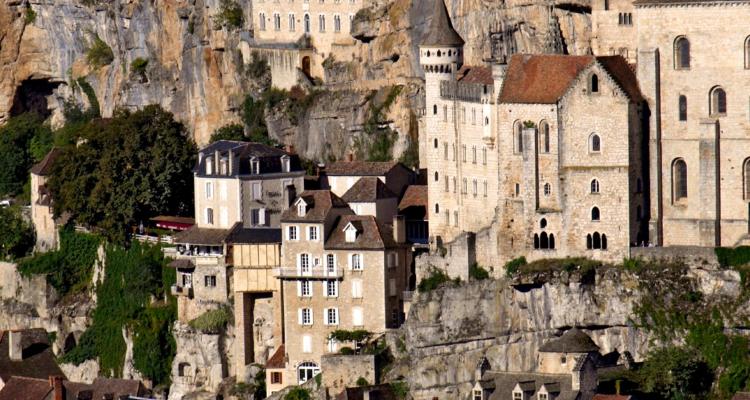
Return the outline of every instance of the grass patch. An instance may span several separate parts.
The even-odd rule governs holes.
[[[94,38],[86,50],[86,55],[87,63],[94,68],[98,68],[112,63],[114,59],[114,55],[110,46],[97,35]]]
[[[192,328],[206,334],[217,334],[221,332],[231,320],[230,312],[224,307],[217,309],[208,311],[196,318],[190,321],[189,324]]]
[[[485,280],[490,278],[489,272],[479,264],[475,262],[470,267],[469,271],[469,275],[470,279],[475,280]]]
[[[457,284],[461,282],[459,278],[452,280],[446,273],[441,270],[433,268],[430,273],[430,275],[424,278],[419,282],[418,286],[418,290],[420,293],[424,293],[432,291],[450,282]]]
[[[24,21],[26,25],[32,24],[36,21],[37,14],[30,5],[27,5],[24,12]]]

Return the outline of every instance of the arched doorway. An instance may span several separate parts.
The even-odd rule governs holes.
[[[313,378],[320,373],[320,369],[316,363],[312,362],[304,362],[299,365],[298,370],[298,383],[302,384]]]
[[[311,76],[311,61],[309,56],[305,56],[302,60],[302,69],[303,73],[307,76]]]

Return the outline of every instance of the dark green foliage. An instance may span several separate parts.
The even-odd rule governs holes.
[[[268,132],[265,120],[265,103],[262,101],[255,100],[252,96],[248,95],[243,103],[242,114],[242,120],[248,133],[248,139],[251,141],[273,146],[277,143],[268,137]]]
[[[441,270],[433,269],[428,277],[421,280],[418,285],[418,291],[422,293],[428,292],[436,289],[446,283],[451,281],[450,277],[446,273]]]
[[[368,386],[371,384],[365,378],[360,376],[356,381],[356,385],[361,387],[364,386]]]
[[[470,278],[474,280],[484,280],[489,278],[490,277],[489,272],[477,263],[476,262],[470,266],[469,273]]]
[[[705,398],[710,389],[713,378],[713,374],[704,360],[696,353],[683,348],[671,347],[666,347],[651,352],[639,373],[643,392],[654,394],[659,398],[666,399],[700,399]]]
[[[355,354],[355,350],[350,347],[341,347],[339,351],[340,354],[343,355],[353,355]]]
[[[24,21],[26,25],[32,24],[35,22],[37,14],[36,13],[31,7],[32,6],[28,5],[27,6],[24,12]]]
[[[408,146],[406,150],[402,154],[399,160],[400,162],[410,168],[415,168],[419,166],[419,156],[418,141],[412,138],[413,137],[408,137]]]
[[[505,265],[506,273],[509,277],[514,275],[519,272],[521,267],[527,264],[525,257],[521,256],[521,257],[508,261]]]
[[[24,184],[29,180],[29,170],[35,162],[40,161],[52,147],[52,133],[50,128],[36,113],[26,113],[9,119],[4,126],[0,127],[0,199],[10,196],[14,196],[22,193]]]
[[[739,246],[741,247],[731,248],[719,247],[715,248],[716,255],[721,266],[725,267],[738,267],[750,263],[750,246]]]
[[[294,387],[284,396],[284,400],[311,400],[310,390],[298,387]]]
[[[0,260],[11,260],[25,256],[32,251],[34,244],[34,234],[33,229],[29,223],[24,220],[18,207],[8,207],[4,208],[0,207]]]
[[[214,18],[214,24],[218,27],[225,27],[231,30],[238,29],[242,27],[244,23],[243,11],[240,5],[234,0],[220,0],[219,11]]]
[[[368,152],[367,161],[388,161],[392,160],[392,149],[398,135],[397,133],[389,129],[385,129],[373,134],[375,138],[371,144]]]
[[[264,368],[261,368],[255,376],[256,389],[255,392],[255,398],[261,399],[265,399],[267,397],[266,390],[266,372]]]
[[[148,65],[149,61],[146,59],[139,57],[131,61],[130,67],[130,72],[132,76],[137,76],[142,80],[146,80],[146,69]]]
[[[372,337],[372,333],[368,331],[364,330],[355,330],[351,331],[345,330],[334,330],[329,336],[330,339],[334,339],[339,342],[364,342],[368,340]]]
[[[528,129],[533,128],[537,127],[536,126],[535,122],[528,120],[523,122],[523,127]]]
[[[134,337],[134,361],[138,369],[157,384],[168,382],[169,371],[175,348],[170,329],[176,315],[176,306],[173,298],[168,297],[167,305],[149,305],[150,297],[163,298],[166,294],[166,283],[161,280],[167,273],[166,261],[159,247],[133,242],[129,249],[114,245],[107,245],[104,280],[97,287],[97,306],[93,313],[92,324],[83,334],[77,346],[71,351],[63,356],[63,361],[78,364],[88,359],[99,358],[102,374],[109,376],[121,376],[126,347],[122,334],[122,327],[131,327]]]
[[[112,49],[96,34],[86,50],[86,58],[89,65],[96,68],[112,63],[114,56]]]
[[[390,385],[392,391],[398,400],[403,400],[407,398],[409,391],[409,387],[407,382],[403,381],[399,381],[395,382],[391,382]]]
[[[217,334],[225,328],[227,324],[231,319],[230,311],[225,308],[219,308],[219,309],[207,311],[198,317],[190,321],[189,324],[192,328],[204,333],[211,334]]]
[[[192,210],[191,197],[183,194],[192,192],[192,170],[196,150],[194,145],[187,137],[184,126],[174,120],[173,115],[156,106],[147,106],[142,110],[132,113],[120,110],[111,120],[92,120],[84,129],[86,142],[78,146],[64,148],[54,166],[48,185],[55,199],[55,214],[69,212],[77,223],[98,228],[109,238],[117,242],[123,242],[127,237],[127,228],[159,214],[178,215],[189,214]]]
[[[68,226],[60,230],[59,236],[60,240],[60,250],[38,254],[32,257],[21,260],[18,265],[18,272],[25,276],[37,274],[46,274],[48,283],[52,286],[63,296],[70,293],[74,293],[87,288],[90,282],[100,240],[94,235],[75,232],[72,227]]]
[[[76,80],[78,85],[87,97],[87,99],[89,102],[89,107],[86,112],[85,116],[89,119],[94,118],[98,118],[100,115],[100,105],[97,98],[92,86],[86,81],[84,77],[80,77]]]
[[[242,125],[238,124],[229,124],[221,127],[215,130],[211,137],[209,141],[211,143],[222,140],[239,141],[246,141],[248,138],[244,134],[244,129]]]
[[[257,51],[253,51],[251,55],[251,62],[245,68],[250,77],[257,79],[259,79],[266,75],[270,73],[270,68],[266,59],[260,56],[260,55]]]
[[[390,108],[402,91],[403,87],[399,85],[391,87],[385,98],[381,101],[377,101],[377,92],[373,92],[369,97],[370,105],[369,116],[365,123],[363,128],[365,133],[371,137],[371,143],[367,151],[367,161],[388,161],[392,160],[392,148],[397,138],[398,134],[385,125],[385,114]]]

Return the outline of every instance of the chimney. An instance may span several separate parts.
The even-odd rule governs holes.
[[[23,358],[22,353],[23,348],[21,343],[22,331],[14,331],[10,330],[12,331],[8,331],[9,355],[9,359],[12,361],[22,361]]]
[[[63,376],[49,376],[49,383],[51,388],[53,388],[54,397],[52,398],[55,400],[64,400],[63,385]]]
[[[406,228],[405,217],[402,215],[395,215],[393,218],[393,237],[395,242],[400,244],[406,242]]]
[[[230,177],[233,173],[234,158],[234,154],[233,150],[230,149],[228,153],[228,171],[227,175],[230,175]]]

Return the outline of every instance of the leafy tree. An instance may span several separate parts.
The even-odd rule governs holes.
[[[163,307],[148,307],[141,315],[140,319],[136,322],[133,349],[133,359],[135,368],[153,381],[163,383],[169,382],[171,374],[171,366],[176,348],[176,344],[171,331],[171,327],[176,313],[174,303]]]
[[[249,140],[244,134],[244,129],[242,125],[238,124],[229,124],[219,128],[215,130],[210,139],[210,143],[222,140],[243,141]]]
[[[302,388],[298,387],[295,387],[288,392],[284,397],[284,400],[311,400],[310,391],[307,389]]]
[[[45,124],[40,116],[34,113],[27,113],[11,118],[6,125],[0,127],[0,197],[17,195],[21,193],[24,185],[29,179],[29,170],[34,162],[41,160],[52,147],[52,134],[49,126]]]
[[[0,208],[0,259],[13,259],[22,257],[30,253],[34,245],[34,235],[32,227],[24,220],[20,213],[20,209],[16,207],[7,207],[5,208]]]
[[[48,185],[55,200],[55,215],[68,211],[78,223],[101,229],[109,239],[121,242],[126,239],[127,227],[159,214],[189,214],[192,210],[192,198],[184,194],[192,192],[192,169],[194,162],[195,146],[187,137],[184,126],[174,120],[173,115],[157,106],[148,106],[138,112],[119,111],[109,120],[94,120],[88,123],[83,133],[84,143],[63,149],[54,166]]]
[[[640,372],[643,389],[647,392],[655,395],[663,399],[673,399],[677,400],[705,398],[710,389],[713,378],[713,374],[708,365],[696,352],[687,348],[665,347],[654,351],[650,353]]]
[[[214,18],[214,22],[217,27],[226,27],[231,30],[241,28],[244,23],[244,19],[242,7],[234,0],[220,0],[220,4],[219,11]]]

